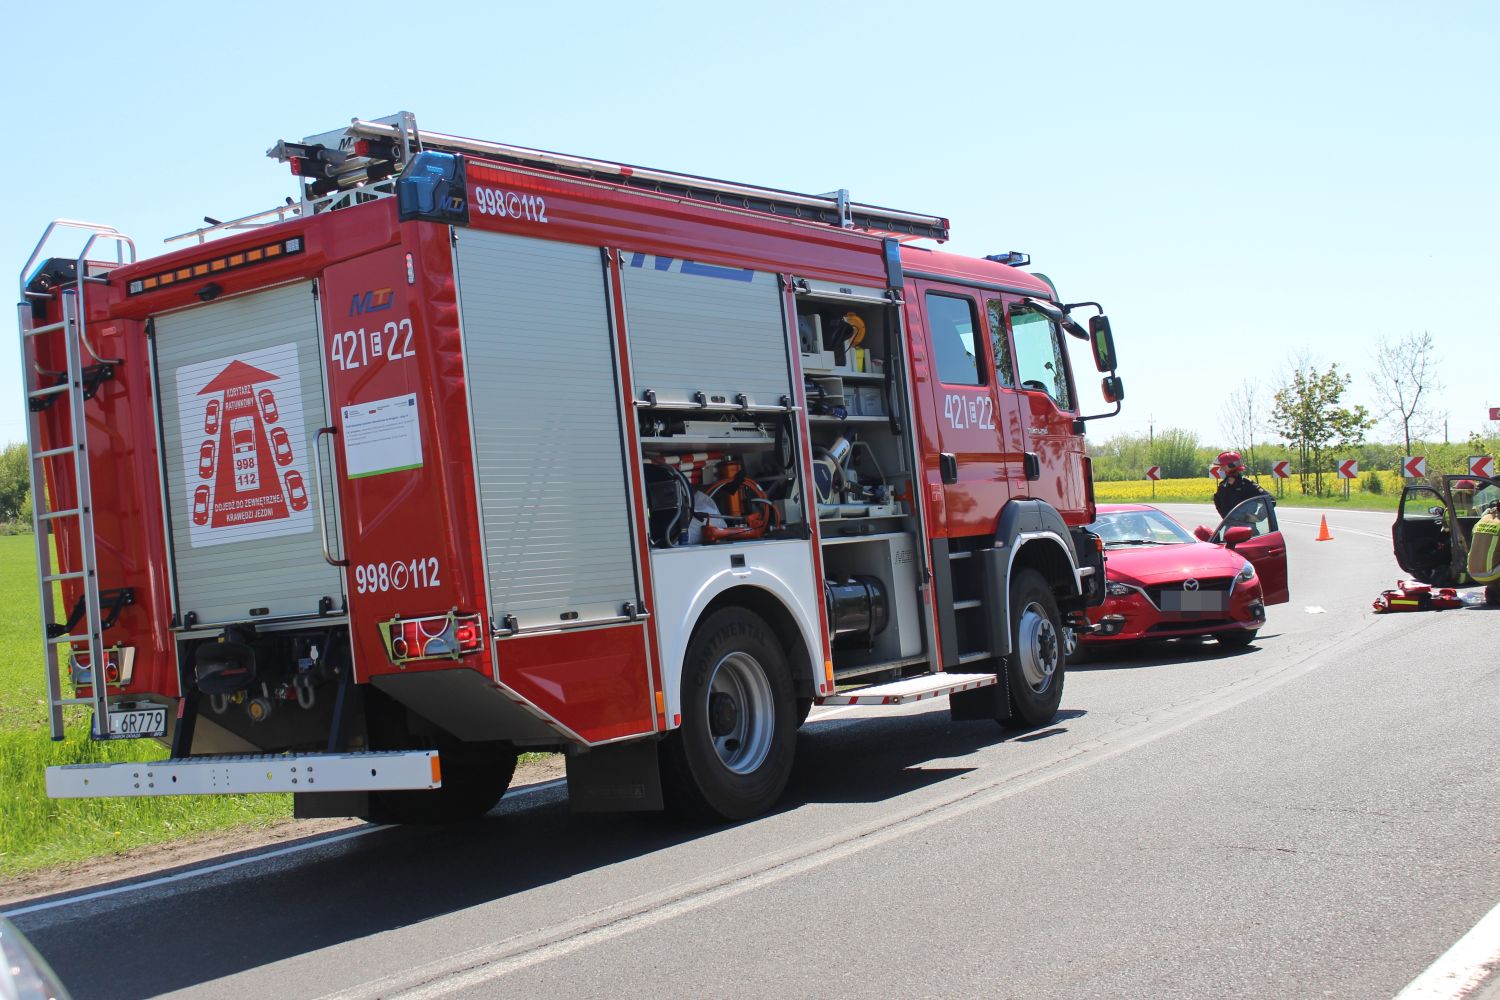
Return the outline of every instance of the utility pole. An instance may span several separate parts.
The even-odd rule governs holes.
[[[1154,447],[1154,414],[1148,414],[1148,452],[1147,461],[1148,465],[1155,464]],[[1155,482],[1153,479],[1152,489],[1153,491],[1152,495],[1155,500]]]

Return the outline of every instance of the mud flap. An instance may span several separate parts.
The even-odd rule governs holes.
[[[658,811],[664,808],[658,752],[658,742],[654,740],[639,740],[627,743],[596,748],[583,753],[569,755],[566,759],[568,789],[571,809],[578,813]]]
[[[992,720],[1003,723],[1012,717],[1009,693],[1008,665],[1002,659],[996,659],[993,663],[999,678],[998,683],[971,690],[956,692],[949,696],[951,719],[955,721],[977,721]],[[990,669],[985,665],[980,665],[979,669]]]

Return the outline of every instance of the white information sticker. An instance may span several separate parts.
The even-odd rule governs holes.
[[[343,427],[341,431],[348,479],[359,478],[421,468],[423,459],[416,394],[400,396],[343,407]]]

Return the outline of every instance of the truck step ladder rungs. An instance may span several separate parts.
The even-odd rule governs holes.
[[[817,704],[826,706],[845,705],[897,705],[989,686],[998,683],[998,675],[994,673],[959,674],[955,673],[935,673],[887,683],[848,690],[817,699]]]
[[[118,360],[98,357],[87,336],[85,294],[86,286],[106,279],[90,272],[91,253],[98,244],[113,245],[117,265],[136,261],[135,243],[111,227],[59,219],[48,226],[20,275],[19,318],[22,374],[27,393],[27,427],[30,478],[41,612],[44,629],[50,730],[53,741],[64,736],[63,707],[88,703],[94,708],[94,738],[108,737],[106,656],[101,623],[103,619],[87,446],[85,351],[95,364],[118,364]],[[28,287],[52,237],[60,231],[82,232],[88,237],[76,260],[76,280],[41,292]],[[83,581],[82,613],[79,623],[59,634],[54,584],[66,580]],[[70,454],[71,463],[54,464],[54,484],[71,472],[75,503],[63,509],[49,510],[43,463]],[[57,572],[52,571],[51,537],[55,523],[71,519],[77,524],[75,566],[64,566],[59,551]],[[62,668],[87,647],[91,694],[88,698],[65,696]],[[65,405],[70,439],[66,445],[43,448],[41,428],[47,408],[43,403]],[[37,344],[41,339],[61,335],[66,371],[51,373],[37,365]],[[34,299],[55,299],[60,303],[61,319],[53,323],[35,324]],[[54,384],[38,384],[38,379],[51,374],[62,380]]]

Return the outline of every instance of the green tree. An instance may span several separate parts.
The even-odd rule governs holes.
[[[18,442],[8,445],[0,453],[0,520],[16,521],[24,514],[29,517],[30,513],[29,492],[30,488],[28,467],[30,459],[27,445]]]
[[[1295,363],[1285,383],[1275,394],[1271,415],[1271,425],[1280,436],[1295,448],[1299,456],[1301,473],[1313,473],[1315,495],[1323,495],[1323,474],[1326,470],[1325,460],[1330,450],[1359,447],[1363,442],[1365,434],[1375,423],[1364,405],[1344,406],[1340,404],[1351,381],[1351,376],[1340,373],[1337,362],[1321,373],[1314,365],[1299,360]],[[1307,492],[1305,477],[1301,488]]]
[[[1160,466],[1162,478],[1189,478],[1205,475],[1206,469],[1199,459],[1199,446],[1196,436],[1191,431],[1175,428],[1167,428],[1155,435],[1149,450],[1150,464]]]

